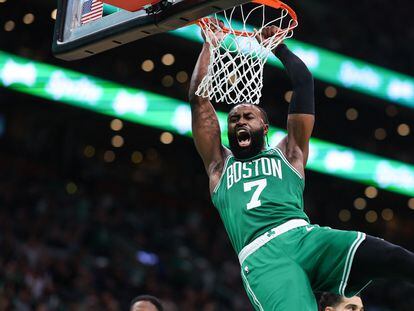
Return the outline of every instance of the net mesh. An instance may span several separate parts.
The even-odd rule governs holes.
[[[236,104],[244,102],[259,104],[263,82],[263,68],[271,52],[285,39],[292,37],[293,31],[297,24],[286,9],[275,9],[262,4],[254,5],[241,5],[204,19],[200,20],[199,24],[210,47],[210,62],[207,73],[198,88],[196,95],[218,102],[223,102],[229,104]],[[274,35],[265,39],[262,35],[262,30],[269,26],[276,26]],[[272,18],[267,18],[266,11],[272,10]],[[256,30],[250,24],[260,25]],[[224,22],[225,28],[221,27],[220,22]]]

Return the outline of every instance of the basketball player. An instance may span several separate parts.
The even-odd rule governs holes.
[[[320,299],[319,303],[320,307],[320,311],[363,311],[365,310],[361,299],[358,295],[350,298],[348,298],[338,295],[330,293],[323,293]]]
[[[238,104],[228,113],[228,135],[230,150],[222,145],[220,127],[214,108],[208,99],[195,95],[196,90],[207,72],[210,59],[209,42],[205,40],[191,80],[189,95],[192,112],[192,127],[195,144],[208,174],[211,198],[221,217],[233,247],[238,255],[244,287],[256,310],[273,310],[316,311],[318,307],[313,291],[326,291],[349,297],[354,296],[375,278],[393,277],[414,281],[414,254],[400,247],[360,232],[350,231],[341,231],[309,224],[309,220],[303,209],[303,192],[305,184],[305,170],[309,149],[309,140],[313,129],[315,112],[313,78],[306,65],[282,43],[273,52],[282,62],[292,83],[293,94],[287,119],[287,136],[276,146],[266,149],[265,140],[269,126],[266,114],[260,107],[247,103]],[[278,28],[271,26],[264,29],[257,38],[259,43],[275,34]],[[218,27],[213,37],[224,35]]]
[[[141,295],[136,297],[131,301],[130,306],[130,311],[163,311],[163,307],[161,303],[156,297],[149,295]]]

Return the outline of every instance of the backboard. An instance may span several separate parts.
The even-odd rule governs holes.
[[[104,4],[95,0],[58,0],[58,9],[54,33],[54,39],[52,49],[55,56],[65,60],[73,60],[85,58],[93,55],[148,36],[176,29],[187,25],[203,17],[251,1],[247,0],[103,0]],[[118,5],[117,6],[109,5],[109,3]]]

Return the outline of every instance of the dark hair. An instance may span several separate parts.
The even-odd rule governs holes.
[[[241,105],[250,105],[255,107],[261,112],[263,120],[265,124],[269,124],[268,117],[266,111],[264,109],[257,105],[246,102],[242,102],[244,103],[239,103],[234,106],[230,111],[229,113],[235,109],[237,107]]]
[[[161,303],[159,299],[153,296],[149,295],[139,295],[132,300],[130,304],[130,308],[132,308],[134,304],[140,301],[146,301],[150,302],[156,307],[158,311],[163,311],[163,308]]]
[[[335,307],[342,302],[344,297],[340,295],[334,294],[328,292],[324,292],[323,294],[322,292],[319,302],[319,307],[321,311],[324,311],[326,307]],[[360,297],[362,300],[361,295],[360,293],[355,295],[356,297]]]
[[[326,292],[324,294],[323,292],[319,301],[319,306],[321,311],[324,311],[326,307],[335,307],[342,302],[342,299],[343,297],[339,295]]]
[[[269,124],[268,117],[266,111],[264,109],[257,105],[254,106],[260,110],[258,111],[261,111],[263,118],[263,120],[265,124]]]

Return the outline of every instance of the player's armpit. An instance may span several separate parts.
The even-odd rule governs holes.
[[[308,114],[289,114],[287,124],[288,136],[280,142],[278,146],[292,165],[301,172],[303,172],[307,162],[309,151],[309,142],[313,129],[315,119],[314,115]]]
[[[209,184],[210,194],[212,195],[213,192],[220,180],[224,170],[227,158],[231,155],[231,151],[225,147],[223,145],[221,150],[222,156],[220,160],[211,162],[209,168]]]
[[[286,153],[288,158],[296,154],[295,149],[299,148],[302,154],[302,160],[303,166],[306,166],[307,161],[309,152],[309,141],[313,130],[315,118],[314,115],[308,114],[289,114],[287,122],[288,137],[287,148]]]

